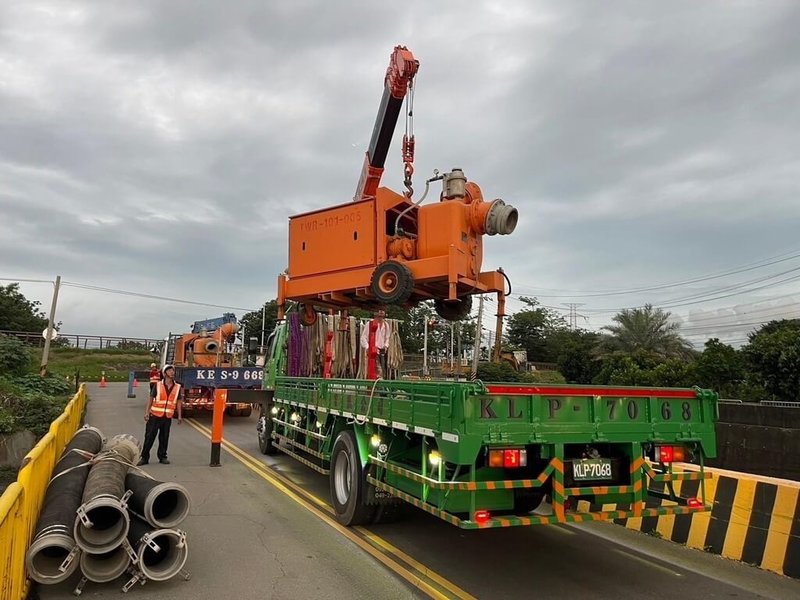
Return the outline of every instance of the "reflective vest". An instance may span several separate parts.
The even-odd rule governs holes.
[[[156,383],[160,381],[161,380],[160,371],[157,369],[152,369],[149,374],[149,382],[152,383]]]
[[[177,401],[181,388],[180,384],[175,383],[172,388],[171,392],[168,396],[164,382],[157,382],[156,396],[153,400],[150,408],[150,412],[153,416],[160,417],[166,416],[168,418],[172,418],[177,405]]]

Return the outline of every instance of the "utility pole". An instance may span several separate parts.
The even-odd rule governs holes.
[[[262,354],[264,351],[265,327],[265,323],[266,303],[262,308],[262,323],[261,338],[260,345],[262,349]]]
[[[473,358],[471,375],[471,379],[473,380],[477,379],[477,371],[482,333],[482,322],[484,299],[482,295],[479,298],[479,306],[477,319],[473,353]]]
[[[457,347],[458,365],[458,369],[455,376],[455,379],[458,380],[461,373],[462,363],[462,351],[461,324],[459,321],[457,324],[458,328],[457,337]]]
[[[423,357],[423,377],[428,375],[428,318],[427,314],[424,319],[424,334]]]
[[[47,373],[47,369],[49,358],[49,354],[51,339],[54,335],[54,323],[57,303],[61,280],[61,276],[57,275],[55,283],[53,296],[51,304],[48,322],[48,327],[46,331],[45,340],[40,369],[40,376],[44,377]]]

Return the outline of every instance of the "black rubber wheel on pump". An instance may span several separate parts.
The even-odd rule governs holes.
[[[270,401],[261,405],[261,409],[257,428],[259,447],[262,454],[269,455],[274,455],[279,451],[275,447],[271,436],[273,431],[274,424],[271,417],[272,402]]]
[[[371,292],[379,301],[385,304],[404,304],[410,297],[413,290],[413,275],[407,266],[397,261],[391,260],[380,264],[373,273],[370,285]]]
[[[345,526],[356,526],[370,523],[375,513],[376,506],[366,504],[367,488],[366,473],[361,464],[356,438],[352,431],[347,430],[340,432],[334,443],[330,463],[330,473],[329,478],[331,497],[336,519],[341,524]]]
[[[313,306],[308,304],[301,304],[299,307],[300,321],[303,326],[308,327],[313,326],[317,321],[318,315]]]
[[[456,301],[447,301],[439,299],[434,300],[434,305],[436,313],[445,320],[452,321],[459,321],[469,316],[472,308],[472,295],[458,297]]]

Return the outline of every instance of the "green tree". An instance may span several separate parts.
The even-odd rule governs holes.
[[[515,313],[508,318],[507,331],[507,338],[511,345],[526,350],[530,362],[556,362],[558,357],[558,350],[554,343],[554,334],[567,330],[567,325],[563,317],[555,311],[542,307],[536,298],[520,297],[527,307]]]
[[[763,386],[767,393],[777,400],[795,402],[800,401],[800,319],[784,320],[770,322],[749,336],[749,342],[742,350],[747,370],[749,383]]]
[[[0,330],[24,332],[39,332],[47,327],[48,321],[40,309],[40,303],[36,301],[30,301],[20,292],[18,283],[12,283],[6,286],[0,286]]]
[[[613,317],[615,324],[604,327],[609,333],[600,340],[599,353],[606,356],[618,353],[626,355],[641,354],[661,359],[672,358],[691,358],[694,353],[689,342],[679,335],[680,324],[670,321],[671,313],[648,304],[641,308],[625,309]]]
[[[31,356],[29,352],[29,348],[22,342],[12,337],[4,335],[0,335],[0,376],[16,376],[23,375],[27,370],[31,362]]]
[[[556,353],[556,360],[560,372],[569,383],[587,384],[592,382],[599,372],[602,366],[601,361],[595,356],[594,351],[600,338],[600,334],[579,329],[577,330],[565,330],[556,332],[550,336],[549,341]]]
[[[697,377],[697,385],[712,389],[720,394],[724,398],[738,398],[741,384],[745,379],[744,361],[741,353],[732,347],[721,342],[716,338],[711,338],[705,344],[704,350],[697,359],[695,370]]]
[[[263,321],[263,335],[265,342],[270,333],[274,330],[277,319],[278,306],[276,300],[270,300],[264,303],[264,313],[260,310],[248,312],[238,320],[241,332],[243,329],[246,337],[257,337],[260,345],[262,334],[262,314],[266,315]],[[246,346],[247,340],[243,340]]]

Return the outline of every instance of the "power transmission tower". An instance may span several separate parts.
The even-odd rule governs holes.
[[[564,306],[568,306],[570,311],[569,314],[569,324],[570,330],[574,331],[577,327],[577,318],[580,316],[584,318],[583,315],[579,315],[577,312],[577,307],[585,305],[582,303],[563,303]]]

